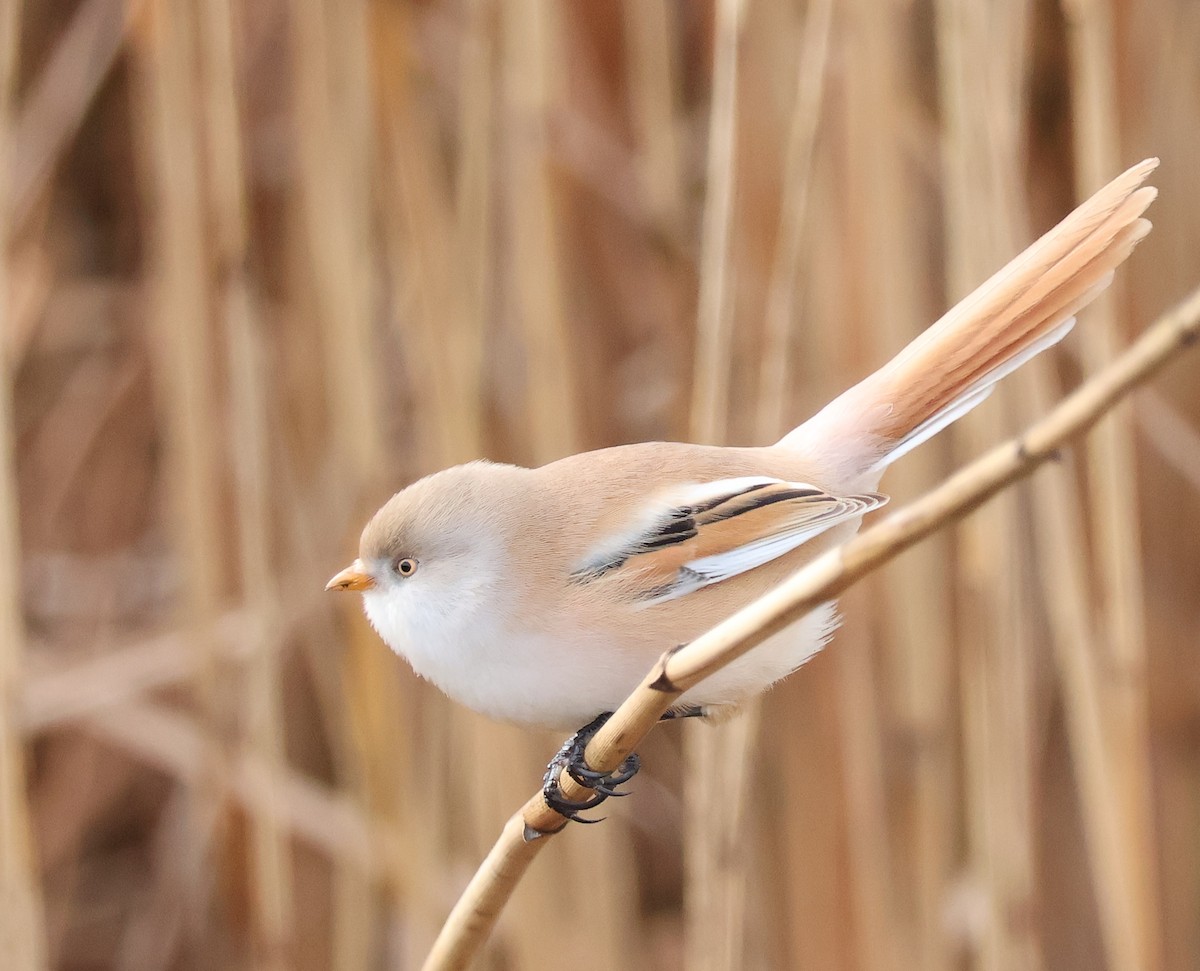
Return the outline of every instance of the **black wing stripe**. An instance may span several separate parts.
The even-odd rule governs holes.
[[[603,561],[590,563],[572,573],[569,578],[578,582],[588,582],[622,566],[633,556],[658,550],[690,540],[698,535],[696,520],[681,510],[677,510],[651,533],[632,542]]]
[[[680,512],[688,515],[692,515],[707,512],[723,504],[741,496],[778,484],[776,481],[768,481],[754,484],[734,493],[722,495],[702,503],[694,504],[681,508]]]
[[[677,511],[673,516],[657,529],[653,535],[656,538],[660,537],[670,539],[673,535],[690,531],[694,534],[696,527],[695,518]]]
[[[704,523],[719,522],[778,502],[802,499],[829,499],[828,494],[814,488],[798,488],[774,491],[769,494],[761,496],[755,496],[738,503],[735,508],[715,511],[709,516],[704,517]]]

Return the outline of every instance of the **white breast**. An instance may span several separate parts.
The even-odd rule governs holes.
[[[594,644],[568,644],[540,633],[512,630],[507,617],[497,617],[495,610],[477,611],[470,595],[459,596],[452,605],[438,604],[398,588],[387,591],[370,591],[364,594],[364,608],[373,627],[395,652],[405,658],[416,672],[462,704],[491,717],[514,722],[574,730],[601,711],[613,708],[644,675],[638,659]]]
[[[459,588],[451,603],[421,596],[418,585],[364,593],[364,606],[370,622],[391,648],[407,660],[417,674],[429,680],[455,700],[492,718],[573,731],[602,711],[613,711],[643,678],[648,669],[646,645],[621,645],[607,632],[578,630],[573,636],[552,636],[543,632],[514,629],[509,616],[496,615],[494,598],[487,598],[493,609],[477,610],[485,591]],[[687,693],[682,702],[701,705],[731,705],[758,693],[804,663],[824,645],[836,625],[834,606],[826,604]]]

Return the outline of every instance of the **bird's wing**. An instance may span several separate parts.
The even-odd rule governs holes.
[[[570,576],[574,583],[585,584],[603,579],[618,581],[645,606],[678,598],[693,591],[749,571],[787,553],[836,524],[858,517],[886,503],[887,497],[876,494],[838,496],[812,485],[765,477],[739,477],[671,488],[653,497],[627,527],[610,533],[581,560]]]

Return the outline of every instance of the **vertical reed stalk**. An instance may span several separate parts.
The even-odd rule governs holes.
[[[781,870],[779,893],[767,897],[779,916],[765,923],[779,940],[776,946],[783,958],[769,966],[808,971],[848,968],[857,957],[856,924],[853,920],[845,842],[850,838],[846,801],[848,788],[842,770],[841,719],[843,715],[836,670],[823,675],[830,665],[824,661],[773,690],[764,701],[764,722],[771,725],[775,714],[797,755],[780,759],[777,772],[763,774],[779,779],[779,803],[789,823],[778,827],[779,851],[771,863]]]
[[[0,344],[0,952],[14,971],[40,971],[46,964],[41,892],[38,882],[27,801],[23,738],[17,718],[24,656],[23,604],[21,594],[21,545],[18,518],[12,414],[12,381],[10,347]],[[8,334],[11,295],[9,288],[9,175],[12,165],[12,106],[16,73],[20,3],[13,0],[0,7],[0,333]]]
[[[145,46],[145,138],[151,162],[148,212],[153,213],[149,236],[153,241],[153,306],[151,312],[159,373],[170,378],[158,390],[163,411],[167,489],[172,501],[176,542],[185,575],[182,619],[201,657],[195,691],[209,728],[207,755],[192,804],[193,828],[189,845],[187,926],[195,939],[209,932],[209,895],[222,863],[209,838],[222,842],[232,718],[222,661],[208,632],[218,612],[223,568],[218,498],[218,442],[212,417],[215,411],[207,249],[203,205],[200,93],[197,81],[197,8],[186,0],[162,0],[148,8],[149,31]]]
[[[863,963],[866,968],[944,968],[948,959],[942,915],[953,858],[955,799],[948,720],[951,660],[948,543],[937,537],[882,574],[883,597],[872,597],[888,670],[898,673],[891,704],[914,763],[901,782],[906,801],[896,798],[890,807],[883,778],[883,719],[872,709],[879,701],[853,682],[842,687],[849,806],[867,839],[851,838],[849,850],[855,874],[854,890]],[[931,320],[930,303],[919,284],[924,268],[917,262],[926,233],[903,134],[903,120],[916,115],[908,66],[911,53],[898,11],[882,12],[868,2],[847,7],[847,56],[860,67],[847,76],[845,100],[847,139],[844,167],[845,227],[853,259],[847,266],[843,295],[847,316],[858,324],[872,364],[889,358]],[[925,491],[945,476],[936,444],[917,451],[888,471],[882,488],[897,498]],[[842,682],[873,676],[869,641],[861,635],[838,669]],[[915,893],[901,893],[901,860],[915,868]],[[888,817],[894,813],[912,824],[891,830],[900,840],[895,852],[888,840]]]
[[[796,87],[783,170],[777,234],[767,293],[765,331],[761,356],[761,389],[758,401],[757,439],[764,443],[776,439],[796,423],[788,413],[790,368],[797,318],[795,306],[798,274],[804,260],[808,235],[814,231],[808,216],[817,133],[822,111],[832,20],[832,0],[814,0],[807,5],[801,36],[801,50],[796,63]]]
[[[22,151],[10,159],[9,212],[11,234],[26,226],[69,144],[78,131],[121,50],[131,20],[137,15],[144,0],[88,0],[78,5],[54,53],[24,97],[19,120],[15,118],[11,133]],[[15,11],[20,8],[20,0],[12,0],[4,5]]]
[[[730,373],[733,343],[734,269],[731,250],[736,175],[736,127],[738,88],[738,52],[742,29],[744,0],[719,0],[716,9],[713,80],[708,137],[706,188],[701,245],[696,350],[692,391],[691,440],[719,444],[727,437]]]
[[[1095,651],[1094,614],[1088,600],[1086,564],[1079,555],[1085,544],[1085,527],[1078,510],[1071,505],[1070,482],[1062,475],[1045,475],[1033,483],[1035,527],[1039,538],[1037,550],[1043,576],[1054,576],[1054,589],[1046,604],[1068,723],[1069,737],[1105,951],[1112,971],[1134,971],[1142,968],[1134,896],[1138,892],[1126,847],[1119,784],[1106,743],[1103,683]],[[1044,388],[1032,382],[1023,391],[1031,409],[1043,407],[1048,401]]]
[[[385,441],[373,315],[378,294],[371,198],[374,141],[366,0],[292,0],[286,6],[289,14],[292,93],[291,115],[297,189],[292,195],[297,229],[290,312],[306,315],[320,344],[315,376],[324,382],[327,454],[332,461],[332,498],[356,523],[369,513],[390,463]],[[391,819],[401,780],[393,745],[399,730],[395,714],[401,710],[393,659],[382,652],[354,605],[344,604],[350,636],[339,688],[346,701],[341,710],[349,734],[364,741],[353,749],[346,786],[374,819]],[[370,907],[375,887],[355,868],[343,865],[334,870],[332,886],[331,964],[339,971],[356,971],[372,951],[366,944],[379,931],[378,911]],[[385,866],[384,872],[399,886],[401,881]]]
[[[411,9],[385,4],[375,4],[376,87],[380,104],[379,198],[383,201],[381,223],[396,335],[408,364],[404,381],[410,387],[416,435],[413,473],[424,473],[483,455],[485,292],[491,244],[489,231],[491,160],[488,150],[491,122],[489,3],[474,3],[460,61],[466,75],[461,92],[462,138],[457,186],[446,176],[438,122],[420,85],[420,67],[414,59],[414,20]],[[520,799],[503,776],[492,785],[460,790],[421,785],[406,787],[401,800],[405,830],[413,847],[402,877],[404,902],[414,926],[404,947],[414,963],[431,945],[444,914],[443,902],[428,895],[428,876],[438,872],[445,849],[421,834],[441,834],[452,810],[469,817],[456,825],[476,838],[450,850],[466,858],[491,836],[504,809],[503,798]],[[412,729],[397,740],[410,773],[418,774],[434,750],[449,758],[479,750],[481,720],[425,693],[420,713],[411,712]],[[520,738],[509,757],[514,762],[535,758]],[[464,223],[473,230],[469,238],[459,224]]]
[[[967,828],[973,874],[985,895],[987,919],[978,945],[980,966],[987,971],[1041,966],[1040,949],[1031,919],[1034,872],[1032,818],[1031,676],[1028,663],[1032,625],[1029,602],[1018,585],[1017,541],[1021,533],[1015,495],[1009,495],[967,524],[961,533],[962,623],[962,714],[966,744]],[[947,183],[946,222],[949,291],[953,295],[965,292],[1015,252],[1022,233],[1018,216],[1021,195],[1013,173],[1020,171],[1019,130],[1025,4],[993,11],[956,0],[942,0],[936,5],[941,103],[946,134],[942,149]],[[976,451],[1003,436],[1002,414],[995,405],[964,421],[960,435]],[[980,63],[980,51],[994,52]]]
[[[527,373],[527,399],[524,415],[532,458],[538,464],[569,454],[579,442],[573,359],[565,313],[555,190],[548,144],[548,116],[555,104],[556,10],[547,0],[513,0],[500,6],[503,44],[502,79],[505,103],[505,132],[506,218],[512,249],[516,316],[521,330]]]
[[[494,0],[470,0],[460,55],[463,76],[458,121],[461,143],[457,177],[454,192],[455,242],[461,285],[448,288],[461,293],[461,337],[454,348],[455,366],[472,407],[471,421],[460,445],[475,458],[485,451],[483,426],[486,415],[484,377],[485,341],[489,324],[495,274],[494,229],[496,219],[493,181],[495,170],[494,129],[496,122],[495,101],[496,21],[499,14]]]
[[[375,42],[380,54],[376,85],[384,120],[380,142],[380,197],[386,202],[382,220],[395,312],[395,331],[411,364],[404,378],[412,386],[422,473],[477,458],[483,451],[483,296],[491,241],[488,235],[491,158],[474,147],[490,136],[489,62],[464,52],[463,61],[471,60],[469,84],[462,92],[462,112],[471,114],[472,125],[462,133],[472,140],[463,146],[458,165],[469,176],[453,186],[446,175],[436,121],[414,83],[417,68],[412,62],[412,22],[402,8],[393,12],[376,10]],[[472,51],[486,52],[481,9],[472,35]],[[457,209],[469,205],[472,236],[459,231]],[[463,272],[472,273],[472,286],[463,287]],[[463,266],[464,251],[474,258]]]
[[[894,868],[888,828],[880,723],[874,676],[871,638],[861,635],[845,639],[837,658],[845,787],[852,906],[855,923],[856,951],[860,967],[874,971],[897,971],[909,965],[905,958],[912,946],[903,938],[895,915]]]
[[[739,967],[743,962],[746,885],[748,858],[735,845],[743,836],[748,788],[753,777],[753,754],[760,718],[759,701],[750,702],[735,721],[714,729],[703,726],[686,734],[685,914],[686,962],[689,968],[714,971]],[[691,411],[691,440],[710,443],[724,442],[728,431],[731,372],[734,342],[734,268],[732,250],[737,163],[736,156],[739,56],[744,10],[743,0],[719,0],[716,8],[713,84],[708,136],[706,194],[702,229],[696,348]]]
[[[667,0],[625,0],[622,7],[627,58],[628,87],[631,112],[637,139],[637,162],[648,217],[671,239],[684,236],[685,203],[679,118],[677,110],[679,68],[677,52],[676,15]]]
[[[238,553],[243,599],[257,626],[251,630],[254,645],[241,704],[246,746],[267,770],[262,779],[265,789],[256,805],[265,808],[252,814],[252,891],[256,965],[264,971],[282,971],[291,965],[292,877],[288,836],[280,823],[277,803],[284,764],[284,740],[281,719],[278,596],[270,539],[271,485],[268,469],[268,402],[271,389],[261,324],[248,281],[248,219],[237,93],[234,43],[235,23],[230,0],[210,0],[200,6],[200,66],[205,85],[203,104],[207,112],[208,184],[215,229],[216,312],[224,324],[230,389],[232,453],[238,526]]]
[[[1094,629],[1103,636],[1108,655],[1104,673],[1107,743],[1121,797],[1127,874],[1133,882],[1129,899],[1140,946],[1139,960],[1144,971],[1156,971],[1162,963],[1158,892],[1148,735],[1144,588],[1138,518],[1130,511],[1140,509],[1132,412],[1127,408],[1109,417],[1089,440],[1086,452],[1091,501],[1090,523],[1100,622]],[[1110,0],[1068,0],[1062,5],[1067,19],[1072,81],[1077,195],[1084,197],[1102,184],[1106,173],[1119,169],[1120,162],[1118,121],[1121,116],[1115,67],[1119,60]],[[1085,368],[1091,373],[1110,361],[1120,344],[1115,311],[1128,292],[1128,277],[1122,273],[1111,291],[1095,303],[1081,338]]]
[[[342,500],[357,507],[386,466],[371,324],[375,295],[370,195],[372,146],[369,70],[370,61],[366,33],[366,0],[295,0],[291,3],[295,75],[295,123],[300,228],[304,245],[301,273],[310,278],[308,295],[325,344],[326,391],[331,443],[345,463],[348,494]]]

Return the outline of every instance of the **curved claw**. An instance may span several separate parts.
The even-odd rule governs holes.
[[[568,770],[572,777],[582,785],[591,787],[592,783],[606,778],[608,774],[590,768],[583,764],[576,764],[568,766]]]
[[[577,811],[592,808],[605,800],[603,795],[594,795],[580,801],[569,800],[562,796],[560,786],[561,776],[564,765],[556,759],[549,767],[543,781],[543,793],[552,808],[558,808],[570,811]]]
[[[573,761],[568,766],[568,771],[572,778],[581,785],[598,789],[597,783],[609,786],[616,786],[628,781],[636,775],[640,768],[640,760],[636,753],[630,753],[617,770],[607,773],[594,770],[579,761]]]
[[[640,763],[636,760],[636,756],[631,756],[635,761],[631,764],[628,759],[617,772],[606,774],[592,771],[582,772],[575,766],[568,765],[567,772],[577,783],[609,796],[624,796],[630,793],[614,791],[616,787],[632,779],[640,767]]]
[[[607,817],[590,818],[582,817],[576,812],[562,813],[568,820],[583,824],[595,824],[605,821]]]
[[[584,754],[588,743],[610,715],[606,712],[566,741],[549,765],[543,783],[543,796],[548,806],[569,820],[591,824],[603,819],[586,819],[578,815],[580,811],[593,808],[609,797],[622,797],[630,793],[616,791],[616,787],[630,780],[640,769],[640,760],[635,753],[630,753],[616,771],[608,773],[592,770],[584,760]],[[578,802],[564,799],[561,794],[560,781],[563,770],[578,784],[593,791],[593,795],[586,800]]]
[[[560,815],[571,821],[587,823],[598,822],[605,817],[598,819],[589,819],[581,816],[579,812],[593,808],[603,802],[606,797],[601,795],[586,801],[577,802],[563,799],[556,791],[552,793],[544,789],[543,797],[548,807]]]
[[[616,772],[610,774],[605,784],[611,786],[619,785],[630,780],[637,774],[640,769],[640,759],[636,753],[630,753]]]
[[[551,807],[561,812],[577,812],[594,808],[604,801],[606,797],[596,796],[580,801],[568,800],[557,794],[548,798],[548,803],[552,798]]]

